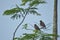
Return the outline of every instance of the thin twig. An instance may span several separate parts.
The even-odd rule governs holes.
[[[27,11],[25,15],[26,16],[24,16],[22,21],[20,23],[15,30],[13,34],[13,40],[14,40],[15,35],[17,31],[20,26],[24,21],[27,14]]]

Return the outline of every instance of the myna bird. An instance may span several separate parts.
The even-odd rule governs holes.
[[[34,23],[34,27],[36,30],[40,30],[38,26],[35,24]]]
[[[46,30],[46,26],[42,20],[40,20],[40,25],[42,29],[45,28]]]

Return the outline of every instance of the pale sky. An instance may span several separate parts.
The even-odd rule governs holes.
[[[10,9],[16,7],[16,4],[20,5],[21,1],[19,0],[0,0],[0,40],[11,40],[12,38],[13,33],[18,24],[20,23],[22,19],[14,20],[10,19],[10,16],[4,16],[2,15],[5,10]],[[51,23],[52,24],[53,22],[53,12],[54,14],[53,9],[54,3],[53,2],[55,1],[51,0],[46,0],[47,3],[46,4],[42,4],[38,6],[39,10],[38,8],[38,12],[42,15],[40,16],[28,15],[25,20],[24,23],[29,23],[33,25],[35,23],[39,23],[39,20],[43,20],[45,23],[46,24]],[[60,36],[60,30],[59,32],[60,28],[59,25],[60,27],[60,20],[59,22],[60,18],[60,4],[59,6],[60,2],[59,4],[60,0],[58,0],[58,33]],[[28,31],[26,31],[22,30],[22,27],[20,27],[17,32],[16,35],[17,36],[19,36],[26,32],[30,33],[29,29]],[[48,28],[51,29],[46,31],[45,29],[45,32],[50,33],[52,33],[52,25]],[[58,39],[59,40],[60,40],[60,38]],[[25,7],[26,7],[26,6],[25,5]],[[33,28],[33,27],[32,26],[32,28]]]

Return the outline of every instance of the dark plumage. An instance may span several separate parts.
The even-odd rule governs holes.
[[[40,30],[38,26],[35,24],[34,23],[34,27],[36,30]]]
[[[46,26],[42,20],[40,20],[40,24],[41,28],[46,28]]]

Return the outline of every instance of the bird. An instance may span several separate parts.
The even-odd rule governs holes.
[[[46,25],[45,24],[41,19],[40,22],[41,29],[45,28],[46,30]]]
[[[40,30],[40,28],[35,24],[34,23],[34,27],[36,30]]]

